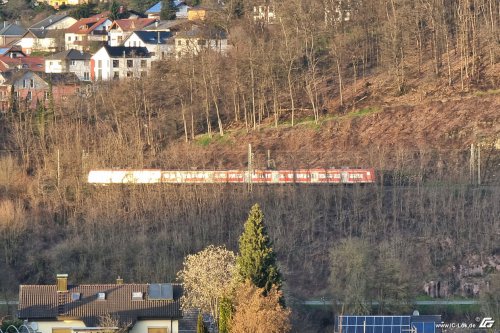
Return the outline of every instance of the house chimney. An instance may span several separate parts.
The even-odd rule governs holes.
[[[67,292],[68,290],[68,282],[67,284],[68,278],[68,274],[57,274],[57,292]]]
[[[118,285],[122,285],[124,281],[123,281],[122,277],[121,279],[119,275],[118,278],[116,280],[116,284]]]

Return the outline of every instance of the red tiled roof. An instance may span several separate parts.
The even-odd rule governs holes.
[[[141,29],[152,24],[157,20],[153,18],[139,18],[137,19],[125,19],[115,20],[111,26],[110,29],[117,26],[121,28],[123,32],[124,31],[133,31]]]
[[[147,318],[164,319],[173,318],[181,318],[180,298],[182,293],[182,287],[178,284],[173,284],[173,300],[153,300],[148,298],[148,284],[97,284],[91,285],[68,286],[68,292],[57,292],[56,285],[24,285],[20,286],[18,311],[20,319],[36,318],[41,319],[51,319],[68,317],[82,319],[88,328],[98,326],[100,317],[107,314],[118,317],[121,324],[134,324],[138,319]],[[143,300],[132,300],[132,292],[143,292]],[[105,300],[98,300],[97,293],[105,293]],[[74,301],[72,297],[73,293],[80,293],[80,298]]]
[[[6,56],[0,56],[0,63],[5,67],[9,69],[17,68],[20,69],[28,69],[39,72],[44,72],[45,68],[45,61],[43,57],[29,57],[31,56],[13,58]]]
[[[88,34],[98,27],[100,25],[105,22],[108,18],[106,17],[98,18],[100,17],[92,17],[88,18],[85,18],[81,19],[75,23],[67,29],[66,28],[66,33],[87,34]]]

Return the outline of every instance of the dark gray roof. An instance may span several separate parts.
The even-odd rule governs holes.
[[[90,60],[92,56],[90,53],[79,51],[74,49],[70,49],[70,50],[63,51],[46,57],[46,59],[51,60],[65,60],[63,59],[72,60]]]
[[[147,48],[143,47],[130,47],[118,46],[114,47],[107,45],[104,46],[109,56],[113,58],[122,57],[124,56],[128,58],[137,57],[148,58],[151,56],[150,55]]]
[[[64,37],[64,30],[60,29],[59,30],[51,29],[32,29],[30,28],[29,30],[32,34],[38,38],[47,38]]]
[[[166,44],[168,39],[172,37],[172,33],[168,31],[135,31],[134,33],[146,44]]]
[[[173,285],[174,300],[149,300],[148,295],[148,284],[97,284],[91,285],[68,286],[68,292],[57,292],[56,285],[20,285],[18,313],[19,319],[52,319],[68,317],[81,319],[89,327],[96,327],[99,323],[99,317],[108,314],[118,318],[121,325],[126,324],[133,324],[139,319],[153,318],[157,319],[166,318],[173,318],[180,319],[182,315],[180,304],[180,298],[182,294],[182,286],[178,284]],[[132,300],[132,292],[142,292],[143,300]],[[105,300],[98,300],[98,293],[105,293]],[[73,299],[73,293],[79,294],[79,299]]]
[[[77,74],[71,73],[53,73],[37,72],[36,75],[37,75],[43,80],[48,83],[49,82],[50,82],[54,85],[76,84],[79,84],[80,81],[76,75]]]
[[[28,28],[31,29],[44,29],[50,26],[51,25],[56,23],[69,16],[65,14],[56,14],[48,17],[43,20],[36,23],[30,27]]]
[[[197,328],[197,322],[199,310],[195,309],[188,309],[183,311],[183,315],[182,319],[179,320],[179,324],[178,329],[179,333],[195,333]]]
[[[25,28],[19,25],[11,23],[6,22],[2,22],[0,25],[1,29],[0,30],[0,35],[7,36],[23,36],[27,31]]]
[[[221,29],[215,27],[207,26],[202,26],[194,25],[190,28],[192,29],[180,31],[176,33],[175,37],[180,38],[195,38],[216,39],[226,39],[227,35],[225,31]]]

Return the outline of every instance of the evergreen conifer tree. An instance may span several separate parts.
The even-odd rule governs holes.
[[[225,297],[220,301],[219,310],[219,319],[218,323],[219,329],[219,333],[228,333],[230,332],[229,328],[229,324],[232,314],[232,305],[231,300]]]
[[[174,0],[163,0],[161,5],[160,18],[163,20],[175,20],[176,18],[176,11],[175,4]]]
[[[281,275],[276,263],[276,256],[272,249],[272,245],[266,230],[264,223],[264,216],[258,204],[255,204],[251,209],[249,216],[244,226],[244,231],[239,240],[239,254],[237,258],[237,268],[239,276],[242,280],[250,280],[257,288],[264,288],[265,294],[271,289],[273,285],[279,289],[282,284],[282,280]]]
[[[201,313],[201,311],[198,315],[197,322],[197,328],[196,332],[199,333],[207,333],[208,331],[205,326],[204,322],[203,321],[203,317]]]
[[[120,17],[120,5],[117,1],[113,0],[113,1],[110,8],[110,19],[115,20],[119,19]]]

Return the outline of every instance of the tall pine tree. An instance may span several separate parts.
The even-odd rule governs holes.
[[[258,204],[255,204],[251,209],[249,216],[244,226],[244,231],[239,240],[239,255],[237,258],[237,268],[239,276],[242,280],[250,280],[257,288],[264,288],[266,294],[274,285],[279,289],[282,284],[282,280],[281,275],[276,263],[276,256],[272,249],[272,245],[266,230],[264,223],[264,216]]]
[[[161,5],[160,18],[163,20],[175,20],[176,18],[176,9],[174,0],[163,0]]]

